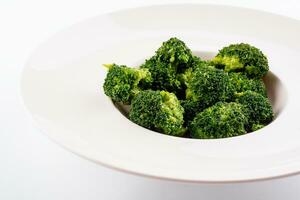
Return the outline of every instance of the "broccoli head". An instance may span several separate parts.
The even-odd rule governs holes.
[[[131,107],[129,114],[129,119],[135,123],[146,128],[166,134],[176,136],[183,136],[185,131],[183,124],[184,123],[183,116],[184,110],[176,96],[172,93],[164,91],[158,91],[146,90],[141,92],[133,99]]]
[[[181,100],[180,102],[182,107],[184,108],[184,124],[187,126],[190,122],[195,116],[196,114],[200,112],[204,109],[204,105],[199,102],[200,101],[185,100]]]
[[[248,91],[253,91],[258,93],[266,97],[267,96],[266,89],[264,82],[263,83],[262,79],[252,79],[246,78],[248,77],[241,73],[229,73],[229,77],[230,81],[233,85],[236,93],[244,92],[250,90]]]
[[[200,57],[196,56],[192,56],[192,58],[191,58],[187,68],[187,70],[191,69],[194,70],[198,68],[204,67],[209,65],[209,62],[201,59]]]
[[[149,69],[153,78],[153,82],[150,89],[157,90],[164,90],[175,93],[179,97],[181,97],[184,89],[180,79],[182,75],[179,75],[192,65],[196,63],[200,62],[200,59],[193,56],[191,50],[187,47],[186,47],[185,43],[180,40],[176,38],[172,38],[167,41],[163,43],[161,47],[157,50],[155,55],[149,59],[145,60],[147,61],[139,67]]]
[[[268,61],[265,55],[257,48],[248,44],[241,43],[239,44],[232,44],[220,50],[215,58],[212,59],[211,63],[218,68],[224,69],[227,72],[241,72],[245,73],[248,77],[253,78],[260,78],[264,76],[267,72],[269,70]]]
[[[123,65],[109,64],[104,66],[108,68],[108,72],[103,86],[104,91],[107,96],[111,97],[112,100],[126,104],[130,104],[133,97],[145,87],[150,84],[152,80],[150,72],[146,69],[140,69],[130,68]]]
[[[248,123],[247,118],[244,114],[243,106],[241,104],[233,102],[229,103],[224,102],[219,102],[214,105],[206,109],[202,112],[198,113],[189,126],[189,130],[192,138],[204,139],[223,138],[236,136],[241,135],[246,133],[245,126]]]
[[[191,60],[193,56],[191,51],[185,44],[185,43],[177,38],[173,37],[174,38],[171,38],[167,41],[163,42],[162,46],[156,51],[156,56],[157,60],[159,60],[163,62],[172,64],[178,70],[180,70],[180,68],[186,68],[187,65]]]
[[[210,106],[217,102],[222,101],[226,101],[232,99],[234,91],[233,85],[230,82],[228,74],[222,70],[209,66],[204,67],[200,67],[191,73],[186,75],[187,86],[186,93],[186,99],[191,100],[195,102],[199,102],[206,107]]]
[[[270,103],[269,99],[262,95],[258,93],[251,91],[247,91],[240,93],[236,94],[237,98],[236,101],[241,104],[245,106],[245,112],[248,116],[249,125],[248,128],[249,131],[253,131],[257,130],[265,125],[269,124],[273,119],[274,116],[271,103]]]
[[[182,85],[180,81],[180,78],[176,71],[176,68],[169,63],[162,62],[158,60],[157,61],[155,57],[152,57],[144,63],[141,67],[143,69],[148,69],[151,73],[153,80],[151,87],[152,90],[164,90],[176,93],[176,94],[180,93],[182,89]]]

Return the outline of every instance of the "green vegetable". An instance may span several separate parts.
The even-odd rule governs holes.
[[[220,50],[216,57],[212,59],[211,63],[218,68],[223,69],[227,72],[241,72],[245,73],[248,77],[253,78],[260,78],[264,76],[267,72],[269,70],[268,61],[265,55],[257,48],[248,44],[241,43],[239,44],[232,44]]]
[[[202,112],[198,113],[189,126],[189,130],[192,138],[204,139],[223,138],[236,136],[245,134],[246,132],[245,125],[248,123],[246,115],[244,113],[243,107],[241,104],[233,102],[229,103],[224,103],[220,102],[206,109]]]
[[[234,91],[233,85],[231,83],[228,74],[222,70],[209,66],[205,67],[197,68],[193,73],[187,72],[190,73],[186,75],[187,86],[186,93],[186,99],[198,102],[206,107],[210,106],[220,101],[226,101],[232,99]]]
[[[184,120],[186,127],[190,122],[195,117],[197,113],[201,112],[204,108],[204,105],[200,103],[202,102],[197,101],[187,100],[181,100],[181,105],[184,109]]]
[[[244,92],[249,90],[252,91],[256,92],[266,97],[267,97],[266,88],[262,79],[252,79],[246,78],[248,77],[241,73],[229,73],[229,77],[230,81],[233,85],[236,93]]]
[[[186,47],[185,43],[180,40],[176,38],[172,38],[167,41],[163,43],[161,47],[157,50],[155,55],[149,59],[145,61],[146,62],[139,67],[148,69],[151,73],[153,78],[153,82],[150,89],[157,90],[164,90],[175,93],[179,97],[184,96],[184,87],[181,82],[181,73],[191,66],[195,64],[200,62],[200,59],[193,56],[191,50],[187,47]]]
[[[164,91],[157,91],[147,90],[141,92],[133,99],[130,112],[129,113],[129,119],[137,124],[146,128],[160,132],[166,134],[176,136],[183,136],[185,132],[185,128],[183,126],[184,121],[183,116],[184,110],[176,96],[172,93]]]
[[[266,88],[262,78],[269,70],[268,61],[265,55],[256,47],[243,43],[229,45],[220,50],[212,60],[206,61],[197,56],[193,55],[191,50],[178,38],[173,37],[163,43],[157,50],[153,56],[148,59],[137,69],[115,64],[106,65],[108,72],[103,86],[105,94],[114,101],[131,105],[128,117],[132,122],[151,130],[170,135],[182,137],[189,137],[201,139],[223,138],[241,135],[261,129],[272,121],[274,116],[271,104],[267,96]]]
[[[193,56],[191,51],[185,44],[185,43],[177,38],[173,37],[168,40],[169,41],[163,42],[163,43],[161,47],[156,51],[156,56],[155,54],[156,59],[165,63],[170,63],[178,71],[182,71],[182,69],[187,68],[187,65],[191,60]]]
[[[152,82],[151,73],[146,69],[138,69],[126,67],[125,65],[108,64],[104,66],[109,70],[105,79],[103,87],[104,91],[107,96],[111,97],[112,100],[126,104],[130,104],[132,98],[140,92],[144,88]]]
[[[251,131],[255,131],[260,129],[264,127],[265,127],[265,125],[259,124],[253,124],[251,127]]]
[[[248,117],[249,122],[248,131],[254,131],[259,129],[268,124],[272,121],[274,116],[271,104],[268,98],[267,98],[262,95],[252,91],[248,91],[240,93],[239,93],[235,96],[237,96],[236,102],[237,102],[244,105],[245,109],[245,113]]]
[[[153,78],[153,81],[150,88],[153,90],[165,90],[167,91],[177,93],[175,94],[181,93],[182,89],[182,85],[180,81],[180,78],[177,72],[175,67],[170,63],[167,63],[157,60],[153,57],[146,61],[141,67],[143,69],[147,69],[150,71]]]

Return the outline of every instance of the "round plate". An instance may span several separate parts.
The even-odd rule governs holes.
[[[130,9],[99,16],[77,24],[52,37],[34,52],[24,70],[21,84],[24,103],[40,128],[55,141],[75,153],[101,164],[132,173],[154,177],[181,181],[204,182],[233,182],[266,179],[294,174],[300,172],[300,125],[297,121],[300,103],[299,92],[300,22],[293,19],[258,11],[241,8],[207,5],[165,5]],[[224,139],[206,140],[178,138],[157,133],[138,126],[127,119],[120,112],[104,94],[102,86],[107,71],[101,65],[105,63],[116,63],[136,66],[152,55],[162,42],[174,36],[184,41],[197,54],[208,57],[212,56],[222,47],[231,43],[246,42],[258,47],[268,56],[271,71],[281,80],[270,80],[278,107],[276,120],[266,127],[255,132],[242,136]]]

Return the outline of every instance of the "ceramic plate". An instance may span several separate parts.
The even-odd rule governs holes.
[[[41,45],[33,54],[24,69],[21,84],[23,101],[39,128],[55,141],[73,152],[98,163],[131,173],[172,180],[198,182],[234,182],[267,179],[294,174],[300,172],[300,125],[298,118],[300,111],[299,87],[300,27],[299,21],[276,15],[259,11],[233,7],[206,5],[164,5],[130,9],[99,16],[77,24],[57,34]],[[271,71],[265,79],[268,89],[268,94],[274,106],[276,118],[270,125],[253,133],[231,138],[207,140],[178,138],[157,133],[138,126],[127,119],[103,93],[102,86],[106,73],[101,64],[113,62],[137,67],[146,58],[150,57],[162,42],[174,36],[183,40],[196,54],[208,59],[215,55],[220,48],[231,43],[246,42],[258,47],[268,56]]]

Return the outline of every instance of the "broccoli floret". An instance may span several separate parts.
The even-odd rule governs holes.
[[[167,41],[163,43],[161,47],[157,50],[155,55],[149,59],[146,60],[144,64],[141,65],[141,68],[146,68],[150,71],[153,78],[153,82],[151,88],[151,89],[156,90],[164,90],[175,93],[178,97],[182,97],[183,86],[181,82],[181,75],[179,75],[189,67],[199,61],[193,56],[191,50],[180,40],[176,38],[172,38]]]
[[[182,68],[186,68],[187,65],[191,60],[193,56],[191,51],[185,44],[185,43],[177,38],[173,37],[174,38],[171,38],[167,41],[163,42],[162,46],[156,51],[156,59],[166,63],[171,63],[179,72]]]
[[[180,81],[179,75],[177,74],[176,69],[172,64],[163,62],[158,60],[157,61],[155,57],[152,57],[144,63],[141,67],[143,69],[148,69],[151,73],[153,80],[151,87],[152,90],[164,90],[176,93],[180,93],[182,89],[182,85]]]
[[[184,108],[184,121],[185,126],[187,126],[193,118],[194,118],[196,114],[200,112],[204,109],[204,105],[201,104],[201,102],[189,100],[181,100],[180,102],[182,107]]]
[[[253,124],[251,127],[251,131],[255,131],[260,129],[264,127],[265,127],[265,125],[259,124]]]
[[[192,58],[191,58],[189,63],[188,64],[187,70],[191,69],[194,70],[198,68],[204,67],[209,65],[209,62],[201,59],[201,58],[196,56],[192,56]]]
[[[183,116],[184,110],[176,96],[172,93],[164,91],[158,91],[146,90],[141,92],[133,99],[131,107],[129,114],[129,119],[137,124],[146,128],[166,134],[176,136],[183,136],[185,131],[183,124],[184,123]]]
[[[269,70],[268,61],[265,55],[257,48],[248,44],[242,43],[238,44],[232,44],[220,50],[215,58],[210,62],[218,68],[224,69],[227,72],[244,72],[248,77],[253,78],[260,78],[264,76],[267,72]]]
[[[229,73],[230,82],[234,85],[235,91],[237,93],[248,91],[253,91],[258,93],[266,97],[267,97],[267,94],[265,85],[262,79],[250,79],[246,76],[240,73]]]
[[[103,87],[104,91],[107,96],[111,97],[112,100],[126,104],[130,104],[133,97],[145,87],[150,84],[152,80],[150,72],[146,69],[136,69],[127,67],[124,65],[109,64],[104,66],[109,70],[105,79]]]
[[[227,73],[222,70],[209,66],[198,68],[191,73],[186,75],[187,84],[186,95],[186,99],[191,100],[195,102],[199,102],[206,107],[210,106],[217,102],[231,100],[233,96],[234,90],[233,86],[230,81]]]
[[[202,112],[197,114],[191,123],[189,127],[190,133],[192,138],[204,139],[223,138],[236,136],[241,135],[246,133],[245,126],[248,122],[247,123],[247,118],[244,114],[243,105],[234,102],[226,103],[219,102],[214,105],[206,109]]]
[[[252,91],[247,91],[245,92],[239,93],[238,92],[236,101],[241,104],[245,106],[245,112],[248,116],[249,125],[248,127],[249,131],[253,131],[257,130],[263,126],[261,125],[266,125],[270,123],[273,119],[274,115],[273,113],[272,106],[268,98],[267,98],[262,95]]]

